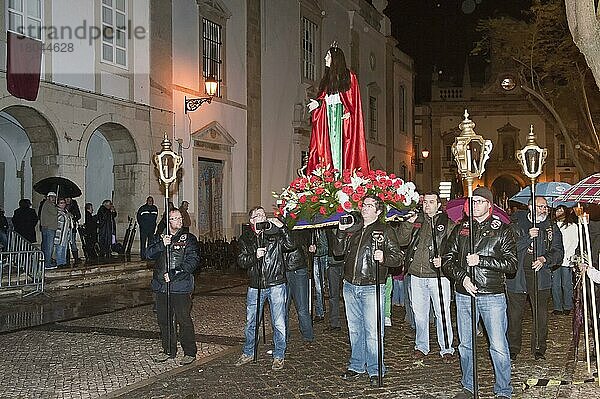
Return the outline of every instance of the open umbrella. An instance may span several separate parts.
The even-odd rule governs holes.
[[[571,188],[570,184],[562,182],[542,182],[536,184],[535,191],[536,196],[544,197],[550,207],[556,207],[560,205],[564,205],[568,207],[573,207],[576,203],[560,202],[555,201]],[[509,199],[512,201],[527,205],[531,197],[531,190],[530,186],[526,186],[526,187]]]
[[[459,198],[448,201],[446,205],[446,212],[449,218],[456,222],[462,219],[465,215],[464,211],[466,200],[467,202],[468,198]],[[498,206],[494,204],[493,207],[493,215],[498,216],[503,223],[510,224],[510,217],[503,209]]]
[[[61,177],[54,177],[49,177],[41,180],[34,184],[33,189],[37,192],[41,194],[45,195],[49,192],[55,192],[58,196],[62,197],[66,197],[75,198],[83,195],[80,189],[75,183],[68,179]]]
[[[563,193],[558,199],[562,201],[570,201],[575,203],[579,202],[584,203],[600,204],[600,173],[596,173],[585,178]]]

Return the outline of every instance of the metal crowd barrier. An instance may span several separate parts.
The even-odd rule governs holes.
[[[6,251],[0,252],[0,291],[5,290],[19,290],[22,292],[29,290],[24,296],[39,294],[43,293],[45,273],[43,252],[37,247],[25,239],[19,234],[11,230],[8,235],[8,246]]]

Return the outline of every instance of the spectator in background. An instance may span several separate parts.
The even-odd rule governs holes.
[[[36,243],[36,236],[35,227],[38,221],[38,216],[35,211],[31,206],[31,201],[28,199],[21,199],[19,202],[19,208],[15,209],[12,220],[14,231],[18,233],[31,243]]]
[[[53,269],[57,267],[51,263],[52,255],[54,247],[54,239],[58,224],[58,210],[56,206],[56,201],[57,195],[53,192],[49,192],[46,196],[46,198],[42,204],[40,210],[40,226],[42,234],[42,250],[44,254],[45,264],[45,269]]]
[[[8,247],[8,221],[5,216],[4,214],[4,210],[0,208],[0,250],[3,251]]]
[[[69,246],[74,260],[74,264],[78,264],[82,261],[79,257],[77,244],[76,240],[77,236],[77,225],[81,217],[81,213],[77,201],[69,197],[65,197],[66,205],[66,209],[71,216],[72,220],[72,230],[71,232]]]
[[[572,277],[571,260],[574,255],[579,243],[578,230],[576,216],[571,208],[561,205],[556,208],[555,213],[555,220],[561,232],[563,240],[562,239],[564,254],[559,267],[552,271],[552,296],[554,309],[552,313],[555,315],[560,314],[569,314],[573,308],[573,284]]]
[[[113,244],[116,244],[116,224],[115,219],[117,214],[111,200],[105,199],[97,214],[98,222],[98,234],[100,250],[100,256],[105,257],[110,257],[112,249],[111,248]]]
[[[99,256],[96,250],[96,245],[98,242],[98,221],[97,216],[93,214],[93,205],[90,203],[86,203],[85,206],[85,248],[84,248],[86,259],[95,259]]]
[[[73,222],[72,215],[68,212],[67,208],[66,200],[62,198],[58,200],[57,219],[57,227],[54,239],[56,261],[58,268],[67,266],[67,261],[66,257],[67,253],[67,249],[71,240],[72,228]]]
[[[191,226],[191,219],[189,213],[188,214],[189,202],[187,201],[183,201],[179,209],[183,219],[183,227],[185,231],[189,231],[189,229]]]
[[[139,226],[140,234],[140,256],[142,260],[146,260],[146,252],[147,246],[153,239],[157,221],[158,213],[158,209],[156,205],[154,205],[154,200],[152,196],[148,196],[145,204],[138,209],[136,218]]]

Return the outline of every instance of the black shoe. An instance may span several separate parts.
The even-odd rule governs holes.
[[[564,310],[563,313],[565,315],[569,315],[571,313],[571,309],[567,309],[569,310]]]
[[[559,315],[563,314],[563,311],[561,310],[553,310],[552,313],[554,315]]]
[[[379,387],[379,380],[377,375],[373,376],[370,376],[369,380],[371,388],[372,387]],[[382,387],[383,385],[383,378],[382,380]]]
[[[359,373],[352,370],[346,370],[341,376],[342,379],[345,380],[355,380],[361,377],[364,373]]]
[[[540,352],[536,352],[534,355],[535,360],[544,360],[546,359],[544,354]]]
[[[316,323],[324,321],[324,316],[315,316],[313,320],[313,323]]]
[[[341,326],[328,326],[326,329],[326,331],[331,332],[340,332],[341,330]]]

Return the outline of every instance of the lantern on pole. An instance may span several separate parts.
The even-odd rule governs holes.
[[[455,139],[452,150],[458,170],[463,180],[466,180],[468,189],[470,254],[474,253],[474,237],[471,233],[473,230],[473,183],[475,178],[479,179],[485,171],[485,164],[488,159],[493,147],[492,142],[475,133],[474,129],[475,123],[470,119],[467,110],[465,110],[464,119],[459,125],[461,132]],[[478,399],[477,358],[476,342],[477,332],[476,305],[476,298],[471,295],[471,311],[472,355],[473,363],[472,367],[473,373],[473,386],[474,398]],[[469,267],[469,276],[472,283],[475,284],[475,266]]]
[[[530,216],[533,228],[536,228],[536,213],[535,190],[536,180],[540,175],[547,156],[547,149],[541,147],[537,144],[535,135],[533,129],[533,125],[530,125],[530,129],[525,147],[516,151],[517,160],[520,162],[523,174],[529,178],[531,183]],[[536,354],[540,347],[539,341],[538,292],[538,271],[534,269],[534,279],[533,296],[534,304],[532,307],[533,311],[534,333],[535,348]],[[538,238],[534,238],[532,242],[533,248],[533,258],[534,262],[538,258],[537,243]]]
[[[177,173],[181,166],[183,157],[175,153],[172,149],[172,144],[165,132],[161,147],[161,151],[154,155],[154,162],[159,172],[160,179],[165,188],[164,207],[165,226],[166,230],[165,234],[170,235],[169,226],[169,190],[170,186],[177,178]],[[168,327],[167,335],[169,344],[171,341],[173,324],[173,319],[170,304],[170,282],[166,280],[166,300]],[[166,263],[165,261],[166,269],[165,273],[168,273],[171,268],[170,262],[171,258],[171,245],[167,245],[165,251]],[[171,355],[169,345],[169,351],[168,355]]]

